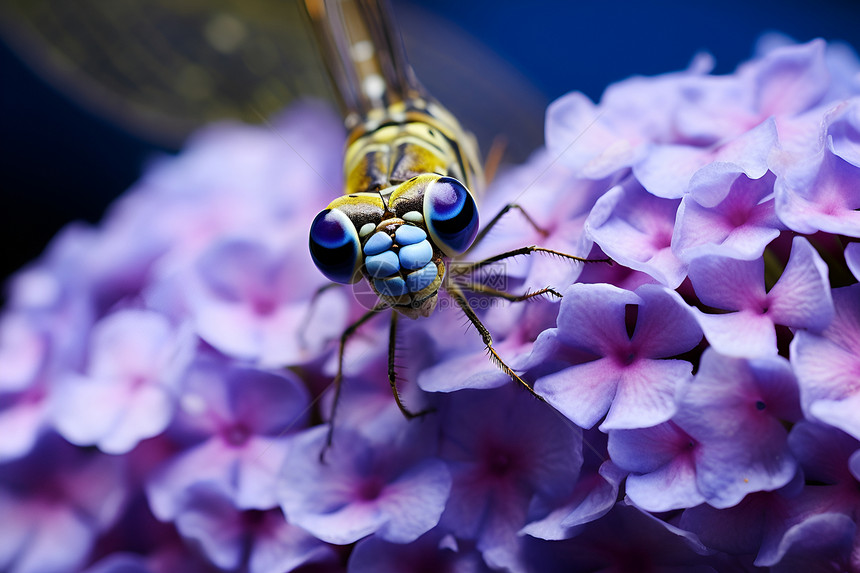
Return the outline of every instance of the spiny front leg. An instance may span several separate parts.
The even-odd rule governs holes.
[[[519,295],[500,290],[478,282],[464,282],[456,281],[457,286],[468,291],[504,299],[511,302],[520,302],[532,299],[546,294],[558,298],[563,298],[561,293],[551,287],[547,287]]]
[[[526,388],[530,393],[541,401],[545,401],[543,397],[535,392],[531,385],[524,380],[518,375],[505,363],[493,347],[493,341],[492,336],[469,305],[461,289],[456,284],[449,284],[446,289],[452,297],[478,331],[486,347],[487,352],[491,361],[515,382]]]
[[[476,237],[469,250],[470,251],[476,248],[501,219],[509,212],[513,210],[518,210],[523,216],[531,227],[543,237],[547,237],[548,231],[536,223],[523,207],[515,203],[510,203],[501,209],[483,228]]]
[[[380,311],[389,307],[385,306],[375,306],[356,321],[347,327],[341,335],[339,343],[337,362],[337,369],[335,377],[333,381],[334,389],[334,397],[331,408],[326,443],[323,449],[320,453],[320,461],[324,462],[325,454],[332,444],[336,413],[341,394],[342,386],[344,354],[347,341],[355,334],[358,329]]]
[[[396,333],[399,316],[398,312],[392,312],[389,336],[388,367],[388,378],[395,401],[400,410],[407,419],[411,419],[422,416],[433,411],[433,409],[429,408],[416,412],[410,411],[403,403],[396,384],[395,356],[396,342]]]
[[[572,255],[559,251],[542,247],[531,245],[505,252],[472,264],[457,264],[457,274],[465,274],[502,260],[522,255],[529,255],[535,253],[544,253],[570,260],[586,263],[603,263],[612,264],[613,262],[611,258],[593,259],[589,259]]]

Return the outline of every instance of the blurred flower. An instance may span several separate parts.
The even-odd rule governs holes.
[[[447,466],[424,448],[417,448],[410,442],[374,444],[354,433],[340,432],[330,451],[326,449],[326,428],[317,426],[297,438],[295,446],[286,460],[282,477],[281,504],[289,520],[327,542],[346,545],[373,533],[382,539],[398,543],[411,542],[434,527],[439,521],[451,488],[451,477]],[[320,460],[325,449],[325,464]]]
[[[177,529],[185,538],[197,542],[208,558],[221,569],[233,570],[240,567],[247,560],[249,573],[276,573],[284,571],[291,571],[308,562],[333,560],[335,556],[331,548],[302,529],[288,523],[280,511],[239,511],[231,500],[230,492],[221,491],[218,485],[212,482],[201,482],[187,489],[176,522]]]
[[[551,572],[600,569],[803,570],[826,562],[838,570],[859,569],[860,455],[860,289],[860,61],[850,48],[818,40],[801,45],[773,36],[763,39],[755,58],[724,77],[710,74],[712,58],[698,55],[685,71],[610,85],[598,104],[575,92],[561,98],[547,110],[547,146],[524,165],[500,172],[484,205],[484,221],[517,202],[469,256],[472,261],[533,243],[577,255],[612,256],[615,265],[575,264],[536,254],[468,277],[518,293],[551,285],[564,299],[502,304],[484,293],[468,300],[494,337],[496,350],[546,401],[535,400],[487,358],[480,336],[462,332],[462,315],[443,293],[433,317],[400,323],[393,365],[383,320],[368,320],[347,344],[338,416],[332,419],[338,338],[368,307],[365,291],[326,287],[306,248],[309,221],[340,191],[344,133],[340,119],[322,106],[303,104],[274,120],[272,129],[224,124],[193,136],[182,155],[158,160],[95,229],[75,224],[59,234],[43,256],[12,279],[0,327],[0,569],[14,573],[219,571],[350,571]],[[390,370],[409,409],[429,412],[407,422],[390,396]]]
[[[582,463],[581,430],[540,402],[521,400],[526,397],[510,385],[490,391],[467,391],[451,395],[441,413],[442,442],[439,453],[451,469],[453,481],[450,497],[441,520],[441,527],[460,538],[474,541],[491,568],[520,568],[515,559],[516,549],[521,539],[517,532],[529,522],[529,509],[538,499],[548,506],[567,498],[577,480]]]
[[[430,571],[444,573],[489,573],[493,571],[484,562],[479,552],[473,548],[461,547],[452,536],[443,536],[435,530],[426,534],[411,544],[397,544],[385,541],[374,535],[362,540],[356,546],[349,561],[349,572],[354,573],[400,573],[406,571]]]
[[[174,332],[165,316],[153,312],[128,309],[111,314],[94,326],[87,372],[83,376],[72,374],[58,380],[54,393],[56,404],[54,419],[57,428],[66,439],[78,445],[98,445],[103,452],[119,454],[129,451],[142,439],[158,435],[165,430],[172,417],[178,396],[177,387],[192,356],[194,341],[186,333]]]
[[[307,406],[306,390],[290,372],[274,373],[241,368],[216,360],[199,363],[188,375],[185,392],[181,398],[182,412],[175,422],[174,430],[178,439],[189,444],[183,452],[174,456],[153,474],[147,485],[147,492],[154,515],[163,520],[173,519],[182,512],[182,501],[188,489],[201,482],[218,484],[238,509],[269,509],[277,506],[275,495],[278,473],[291,446],[289,431],[303,427]]]
[[[41,440],[31,456],[3,466],[0,477],[0,569],[16,573],[35,573],[45,571],[75,571],[82,565],[98,539],[119,517],[128,496],[124,459],[73,447],[55,435],[48,435]]]

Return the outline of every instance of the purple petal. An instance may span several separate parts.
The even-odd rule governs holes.
[[[435,530],[408,544],[397,544],[388,542],[374,535],[359,542],[350,556],[348,569],[350,573],[400,573],[408,571],[430,571],[444,573],[491,573],[477,551],[446,546],[446,540]]]
[[[609,432],[608,445],[608,452],[612,460],[623,470],[640,474],[656,471],[680,456],[690,457],[694,440],[681,428],[675,422],[669,421],[652,427],[629,430],[613,430]]]
[[[186,490],[182,509],[176,518],[176,527],[183,536],[197,542],[207,557],[218,567],[224,569],[233,569],[241,564],[244,550],[243,529],[238,510],[231,503],[225,492],[220,491],[218,487],[210,483],[202,483]]]
[[[772,192],[775,177],[770,173],[759,179],[749,179],[744,175],[731,172],[724,175],[729,181],[720,180],[714,187],[721,189],[729,189],[728,194],[721,202],[711,207],[706,207],[697,202],[698,195],[705,192],[706,188],[683,199],[678,211],[678,218],[672,241],[672,247],[683,260],[689,261],[704,253],[711,253],[746,260],[760,257],[767,245],[779,235],[779,231],[783,226],[776,217]]]
[[[373,452],[370,445],[356,434],[341,432],[326,456],[326,464],[320,463],[319,456],[325,444],[326,427],[317,427],[299,436],[294,449],[284,467],[280,491],[281,504],[290,522],[302,527],[323,541],[340,544],[350,543],[375,532],[385,539],[402,543],[413,541],[438,523],[451,486],[451,477],[445,464],[434,458],[420,459],[410,465],[407,458],[394,463]]]
[[[731,187],[719,184],[733,175],[742,176],[748,180],[760,180],[768,173],[768,159],[778,142],[777,128],[773,118],[769,118],[745,133],[715,149],[712,155],[713,162],[695,173],[690,182],[689,191],[700,205],[707,207],[714,207],[723,202],[731,191]]]
[[[705,572],[716,570],[709,566],[708,551],[692,534],[678,529],[625,502],[619,502],[607,515],[595,522],[580,535],[569,540],[557,542],[548,542],[525,538],[521,551],[529,564],[533,564],[535,571],[621,571],[636,570]]]
[[[679,200],[661,199],[650,194],[637,182],[632,178],[610,190],[597,201],[586,223],[587,234],[596,242],[607,255],[624,266],[647,273],[663,285],[676,289],[685,277],[686,266],[671,251],[671,242]]]
[[[676,409],[675,397],[676,389],[691,377],[692,365],[684,360],[640,360],[637,365],[625,369],[618,384],[618,389],[605,420],[600,426],[600,430],[639,428],[651,426],[665,421],[672,417]]]
[[[176,519],[176,527],[183,536],[196,542],[210,560],[221,569],[234,569],[247,560],[248,570],[253,573],[275,573],[292,570],[306,563],[333,559],[332,550],[304,531],[287,523],[282,513],[277,510],[263,512],[238,510],[230,500],[229,492],[212,483],[200,483],[187,490],[182,509]]]
[[[609,433],[609,453],[613,461],[625,470],[632,472],[627,478],[626,493],[636,505],[650,511],[665,511],[687,507],[693,507],[705,501],[704,496],[698,490],[696,480],[696,465],[694,455],[694,440],[676,424],[668,422],[653,427],[633,430],[614,430]]]
[[[278,573],[292,570],[309,563],[328,563],[336,561],[336,555],[332,548],[298,527],[287,523],[281,511],[270,511],[263,514],[262,523],[258,525],[249,562],[249,573]]]
[[[210,441],[186,452],[170,461],[148,480],[146,487],[149,504],[154,515],[162,521],[172,521],[180,510],[179,504],[187,489],[199,482],[211,481],[217,483],[223,481],[236,456],[217,441]]]
[[[627,478],[625,491],[630,500],[638,506],[648,511],[661,512],[684,508],[694,507],[706,501],[705,496],[698,489],[696,479],[696,470],[694,464],[676,462],[654,471],[643,475],[631,475]]]
[[[115,380],[76,378],[67,378],[54,396],[58,405],[54,417],[57,429],[71,442],[78,445],[97,445],[103,452],[115,454],[126,453],[135,447],[140,440],[157,435],[165,429],[171,420],[175,402],[175,394],[154,386],[139,388],[132,392],[125,388],[114,384]],[[93,409],[92,404],[99,404],[101,408]]]
[[[518,366],[527,371],[536,379],[549,373],[556,372],[572,364],[585,363],[595,358],[593,353],[575,349],[562,342],[562,335],[558,328],[549,328],[541,333],[535,341],[530,353],[519,362]]]
[[[774,490],[788,483],[796,471],[797,464],[788,447],[784,422],[798,420],[800,415],[795,378],[787,361],[779,357],[750,361],[725,357],[708,348],[703,355],[699,371],[693,383],[685,386],[676,422],[698,442],[697,465],[698,488],[713,507],[729,507],[739,502],[747,493],[763,490]]]
[[[827,134],[832,142],[833,152],[838,156],[856,166],[860,166],[860,107],[856,98],[839,103],[828,115]]]
[[[680,199],[686,194],[691,178],[695,172],[708,163],[711,157],[707,149],[686,145],[657,145],[650,148],[646,156],[634,166],[633,172],[636,179],[640,181],[645,189],[655,196],[667,199]]]
[[[573,491],[582,462],[581,435],[580,430],[536,400],[523,400],[523,393],[511,386],[488,391],[463,391],[449,396],[448,408],[442,411],[441,428],[445,431],[440,454],[448,462],[453,478],[451,494],[440,524],[459,537],[475,540],[488,563],[507,561],[516,549],[519,532],[527,523],[528,510],[534,496],[538,496],[547,502],[565,500]]]
[[[758,115],[754,109],[754,103],[748,80],[736,76],[715,76],[705,75],[687,87],[686,97],[675,110],[677,127],[685,143],[712,145],[739,136],[768,118]]]
[[[850,517],[840,514],[826,513],[813,516],[788,530],[782,539],[776,553],[780,560],[773,565],[771,570],[777,573],[790,573],[796,571],[805,571],[813,573],[840,570],[848,571],[857,564],[852,558],[855,540],[856,525]]]
[[[253,434],[280,437],[288,428],[298,428],[304,425],[309,399],[306,388],[295,374],[288,370],[272,372],[238,368],[232,370],[227,377],[228,397],[234,422],[242,422]]]
[[[711,148],[675,145],[657,146],[651,149],[646,157],[634,166],[634,175],[651,194],[668,199],[680,199],[688,192],[694,193],[698,202],[707,207],[713,207],[724,199],[729,186],[713,184],[723,181],[726,172],[741,173],[752,179],[759,179],[768,171],[768,156],[777,143],[777,131],[773,119],[769,119],[736,138]]]
[[[0,441],[0,462],[16,459],[27,454],[32,450],[44,428],[49,409],[44,392],[37,391],[33,393],[23,393],[15,404],[0,410],[0,435],[5,437]]]
[[[819,400],[811,404],[808,409],[810,419],[819,421],[841,429],[856,438],[860,439],[860,421],[857,416],[858,408],[860,405],[860,394],[856,394],[847,398],[840,400],[829,400],[825,399]]]
[[[288,438],[272,439],[252,437],[238,447],[218,438],[214,438],[172,459],[147,482],[147,494],[152,511],[160,520],[167,521],[174,519],[180,508],[179,504],[187,489],[202,481],[218,484],[231,493],[232,500],[240,509],[268,509],[277,505],[275,488],[278,480],[278,472],[289,450]]]
[[[438,460],[428,459],[411,468],[392,482],[379,508],[392,517],[375,532],[381,538],[392,542],[403,543],[413,541],[438,523],[439,518],[443,512],[451,486],[451,476],[445,464]]]
[[[797,486],[803,487],[803,477],[799,474],[788,486],[774,492],[762,492],[749,494],[734,507],[722,509],[717,509],[705,504],[690,508],[682,513],[678,526],[697,535],[708,547],[734,555],[754,555],[758,553],[756,564],[765,565],[772,551],[778,544],[788,525],[788,517],[797,492]]]
[[[634,333],[631,342],[642,356],[653,358],[664,358],[674,356],[689,351],[701,341],[702,333],[691,310],[677,292],[655,285],[644,285],[635,291],[642,300],[639,306]]]
[[[175,331],[164,316],[150,311],[124,310],[107,316],[94,327],[89,367],[85,376],[70,376],[61,380],[54,394],[54,419],[58,430],[70,441],[79,445],[96,445],[106,453],[124,453],[130,450],[141,440],[161,433],[172,419],[180,379],[192,358],[195,341],[188,331]],[[100,404],[99,408],[93,409],[92,404]]]
[[[78,570],[98,537],[116,522],[125,505],[127,494],[124,458],[105,456],[97,452],[86,452],[72,446],[52,433],[40,440],[31,456],[2,466],[0,489],[0,569],[25,572]]]
[[[44,571],[71,571],[79,569],[92,547],[95,540],[93,533],[85,518],[63,508],[39,512],[37,508],[32,508],[30,518],[36,518],[41,523],[32,529],[25,550],[15,556],[13,566],[9,570],[18,573],[36,573]]]
[[[203,441],[215,435],[235,446],[240,446],[244,439],[255,435],[264,436],[280,436],[290,429],[303,427],[307,414],[308,395],[306,389],[295,374],[290,371],[267,371],[244,367],[218,357],[201,355],[185,379],[185,388],[180,400],[181,409],[177,416],[176,433],[184,433],[187,440]]]
[[[423,390],[430,392],[450,392],[466,388],[483,389],[496,388],[511,383],[511,378],[503,372],[492,362],[488,358],[485,350],[482,348],[478,351],[451,358],[422,370],[418,378],[418,383]],[[517,345],[503,342],[493,346],[499,354],[509,360],[511,355],[510,349]]]
[[[546,135],[547,147],[554,156],[561,156],[565,165],[584,176],[593,179],[600,179],[624,167],[632,165],[641,152],[639,148],[644,138],[637,134],[626,133],[622,125],[620,133],[615,126],[601,118],[601,113],[587,97],[577,91],[555,101],[548,107],[546,121]]]
[[[86,569],[85,573],[154,573],[147,564],[147,560],[140,556],[132,553],[114,553],[102,559],[90,568]]]
[[[724,355],[738,357],[755,357],[773,355],[777,353],[777,340],[773,322],[768,316],[757,313],[751,310],[744,310],[728,314],[707,314],[697,311],[695,315],[710,345]]]
[[[611,285],[603,284],[588,285],[584,284],[574,284],[564,291],[557,321],[559,326],[558,333],[559,340],[567,345],[599,355],[606,355],[621,347],[626,347],[629,343],[625,322],[625,309],[627,305],[641,304],[642,300],[638,295]]]
[[[746,261],[712,255],[706,255],[694,259],[690,264],[688,275],[699,298],[704,305],[726,310],[740,310],[745,309],[762,311],[765,300],[764,273],[764,264],[761,259]]]
[[[856,237],[860,236],[860,188],[856,183],[860,177],[860,167],[851,164],[834,154],[830,146],[826,146],[817,156],[795,164],[782,176],[778,175],[775,187],[777,216],[792,230],[805,234],[811,234],[820,231]]]
[[[738,71],[738,75],[750,77],[755,87],[757,108],[762,117],[767,117],[773,115],[794,114],[810,108],[820,101],[827,89],[830,77],[824,60],[825,42],[819,39],[802,45],[788,46],[775,50],[762,60],[751,62],[740,67]]]
[[[591,522],[601,517],[611,510],[617,500],[619,488],[626,474],[609,460],[600,465],[598,472],[587,475],[581,475],[569,499],[562,505],[554,509],[543,518],[531,522],[521,529],[521,533],[541,539],[550,540],[568,539],[576,534],[580,526]],[[534,501],[530,514],[534,511]]]
[[[202,256],[193,274],[187,278],[185,288],[196,328],[202,338],[226,354],[249,360],[271,367],[297,363],[311,358],[322,350],[323,343],[337,337],[345,326],[346,300],[342,291],[327,292],[309,306],[312,293],[307,293],[303,285],[296,286],[295,276],[315,272],[309,260],[294,253],[281,254],[261,244],[250,242],[226,241],[215,245]]]
[[[538,379],[534,386],[536,392],[566,417],[582,428],[591,428],[606,414],[615,396],[619,380],[619,373],[615,360],[608,358],[603,358],[584,364],[576,365]]]
[[[855,406],[860,398],[856,382],[860,359],[860,287],[853,285],[832,290],[835,314],[829,326],[820,335],[804,331],[797,332],[790,346],[791,362],[798,376],[804,412],[812,418],[836,425],[856,436],[860,435],[860,426],[857,422]]]
[[[232,468],[227,476],[236,505],[241,509],[268,509],[277,506],[277,489],[280,477],[279,472],[291,448],[291,435],[271,438],[262,437],[249,440],[242,449],[238,463]]]
[[[830,323],[834,312],[829,285],[828,267],[808,241],[802,237],[795,237],[792,243],[792,251],[788,262],[780,278],[767,295],[769,306],[768,313],[775,323],[795,328],[804,328],[812,330],[822,330]]]
[[[851,243],[845,247],[845,256],[846,262],[849,268],[854,275],[856,279],[860,280],[860,243]]]
[[[44,361],[47,349],[45,340],[37,331],[35,326],[24,313],[8,313],[0,317],[0,392],[8,392],[24,390],[32,383]]]
[[[0,488],[0,515],[5,516],[0,522],[0,569],[9,570],[13,562],[21,552],[21,549],[34,534],[35,525],[27,514],[28,508],[19,503],[13,494]]]

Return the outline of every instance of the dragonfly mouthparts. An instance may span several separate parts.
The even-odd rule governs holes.
[[[429,315],[435,309],[438,291],[445,269],[441,254],[431,243],[424,229],[392,216],[376,226],[377,230],[366,239],[363,246],[364,262],[364,272],[379,296],[392,307],[411,319]]]

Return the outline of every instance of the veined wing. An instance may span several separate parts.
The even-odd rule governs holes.
[[[0,4],[0,36],[40,74],[91,111],[151,141],[176,149],[192,129],[216,119],[235,118],[253,122],[282,108],[297,97],[334,97],[301,0],[80,0],[73,3],[50,0],[6,0]],[[465,33],[437,17],[407,4],[398,3],[395,8],[410,58],[423,82],[487,147],[499,134],[508,137],[508,158],[521,159],[542,142],[542,115],[547,101],[516,71]]]
[[[116,2],[97,0],[62,2],[47,0],[7,0],[0,11],[5,38],[34,66],[99,113],[156,141],[178,143],[196,126],[219,119],[235,117],[252,123],[278,110],[297,97],[331,97],[331,91],[300,2],[260,0],[124,0]]]

